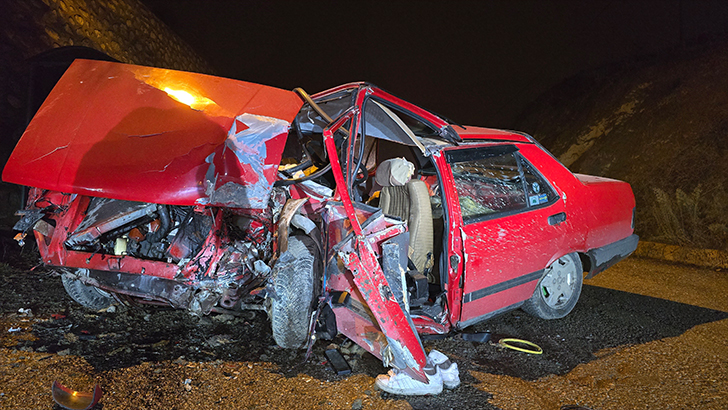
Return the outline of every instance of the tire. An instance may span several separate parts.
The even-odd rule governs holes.
[[[533,294],[522,306],[523,310],[533,316],[543,319],[561,319],[570,313],[578,301],[581,291],[583,280],[583,270],[581,261],[576,253],[571,253],[560,258],[546,269]]]
[[[270,284],[273,291],[269,296],[270,304],[269,313],[271,321],[273,337],[278,346],[285,348],[296,349],[304,347],[307,341],[311,316],[313,312],[316,281],[317,254],[315,242],[307,236],[290,236],[288,243],[288,248],[276,262]]]
[[[62,274],[62,283],[69,296],[75,301],[86,308],[98,311],[107,308],[113,303],[113,299],[110,294],[102,290],[84,283],[80,280],[72,277],[72,275]],[[83,274],[83,270],[79,269],[79,274]]]

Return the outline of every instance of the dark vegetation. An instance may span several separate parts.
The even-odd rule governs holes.
[[[612,65],[582,73],[565,81],[542,96],[520,118],[516,127],[533,135],[573,171],[625,180],[631,184],[637,199],[637,232],[643,239],[702,248],[728,249],[728,91],[728,44],[721,42],[667,53]]]

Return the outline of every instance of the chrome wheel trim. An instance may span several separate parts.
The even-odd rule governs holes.
[[[546,269],[546,272],[540,283],[541,296],[546,305],[552,308],[560,308],[568,303],[574,294],[577,274],[575,263],[571,257],[565,256],[556,261]]]

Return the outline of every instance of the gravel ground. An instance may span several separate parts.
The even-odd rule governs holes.
[[[318,342],[308,360],[304,353],[276,348],[265,316],[260,313],[241,318],[221,315],[197,319],[184,312],[143,306],[118,307],[112,312],[87,312],[67,297],[58,277],[43,267],[30,271],[36,257],[32,253],[18,254],[17,249],[5,245],[0,253],[0,408],[19,409],[54,408],[49,388],[54,379],[78,391],[90,391],[97,382],[105,392],[98,409],[217,409],[224,405],[229,408],[416,409],[484,408],[489,409],[557,409],[576,404],[592,409],[699,408],[727,409],[728,317],[725,295],[725,273],[631,258],[586,283],[579,305],[569,317],[556,321],[541,321],[516,311],[473,327],[472,331],[491,331],[497,340],[501,335],[532,340],[545,350],[541,356],[507,350],[490,343],[467,342],[458,337],[426,342],[426,349],[436,348],[446,353],[460,365],[462,386],[440,395],[410,398],[386,394],[372,386],[376,375],[385,372],[379,361],[342,337],[334,340],[353,368],[353,376],[336,376],[322,354],[328,343]],[[626,281],[633,281],[643,295],[623,291],[631,289]],[[705,293],[704,283],[716,285],[717,290]],[[659,282],[668,282],[670,288],[661,292]],[[658,298],[661,294],[672,299],[690,304]],[[606,288],[616,282],[621,290]]]

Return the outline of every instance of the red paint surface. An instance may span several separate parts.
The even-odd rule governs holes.
[[[291,122],[302,105],[301,99],[293,92],[245,82],[186,72],[98,61],[76,60],[56,85],[29,125],[12,154],[3,172],[3,181],[58,191],[122,199],[178,205],[192,205],[204,196],[204,177],[209,165],[204,160],[223,143],[236,116],[245,113],[267,116]],[[186,92],[202,101],[189,106],[174,99],[165,89]],[[281,145],[265,163],[279,164],[284,137],[272,142]]]
[[[559,196],[558,201],[545,207],[525,210],[519,213],[467,224],[463,222],[451,170],[443,155],[435,159],[443,180],[443,190],[450,213],[450,254],[459,256],[461,261],[456,270],[450,266],[448,291],[451,323],[455,324],[476,318],[515,304],[529,298],[536,286],[537,280],[492,294],[465,304],[461,303],[463,295],[544,269],[561,256],[574,252],[583,252],[615,242],[632,234],[631,213],[635,205],[629,184],[614,180],[573,174],[550,155],[521,135],[498,131],[468,127],[468,138],[475,140],[492,139],[510,143],[524,139],[526,143],[514,142],[521,154],[547,179]],[[553,226],[548,224],[548,216],[564,212],[567,217],[565,222]],[[469,147],[487,146],[474,142],[462,146]],[[499,141],[486,144],[497,145]]]

